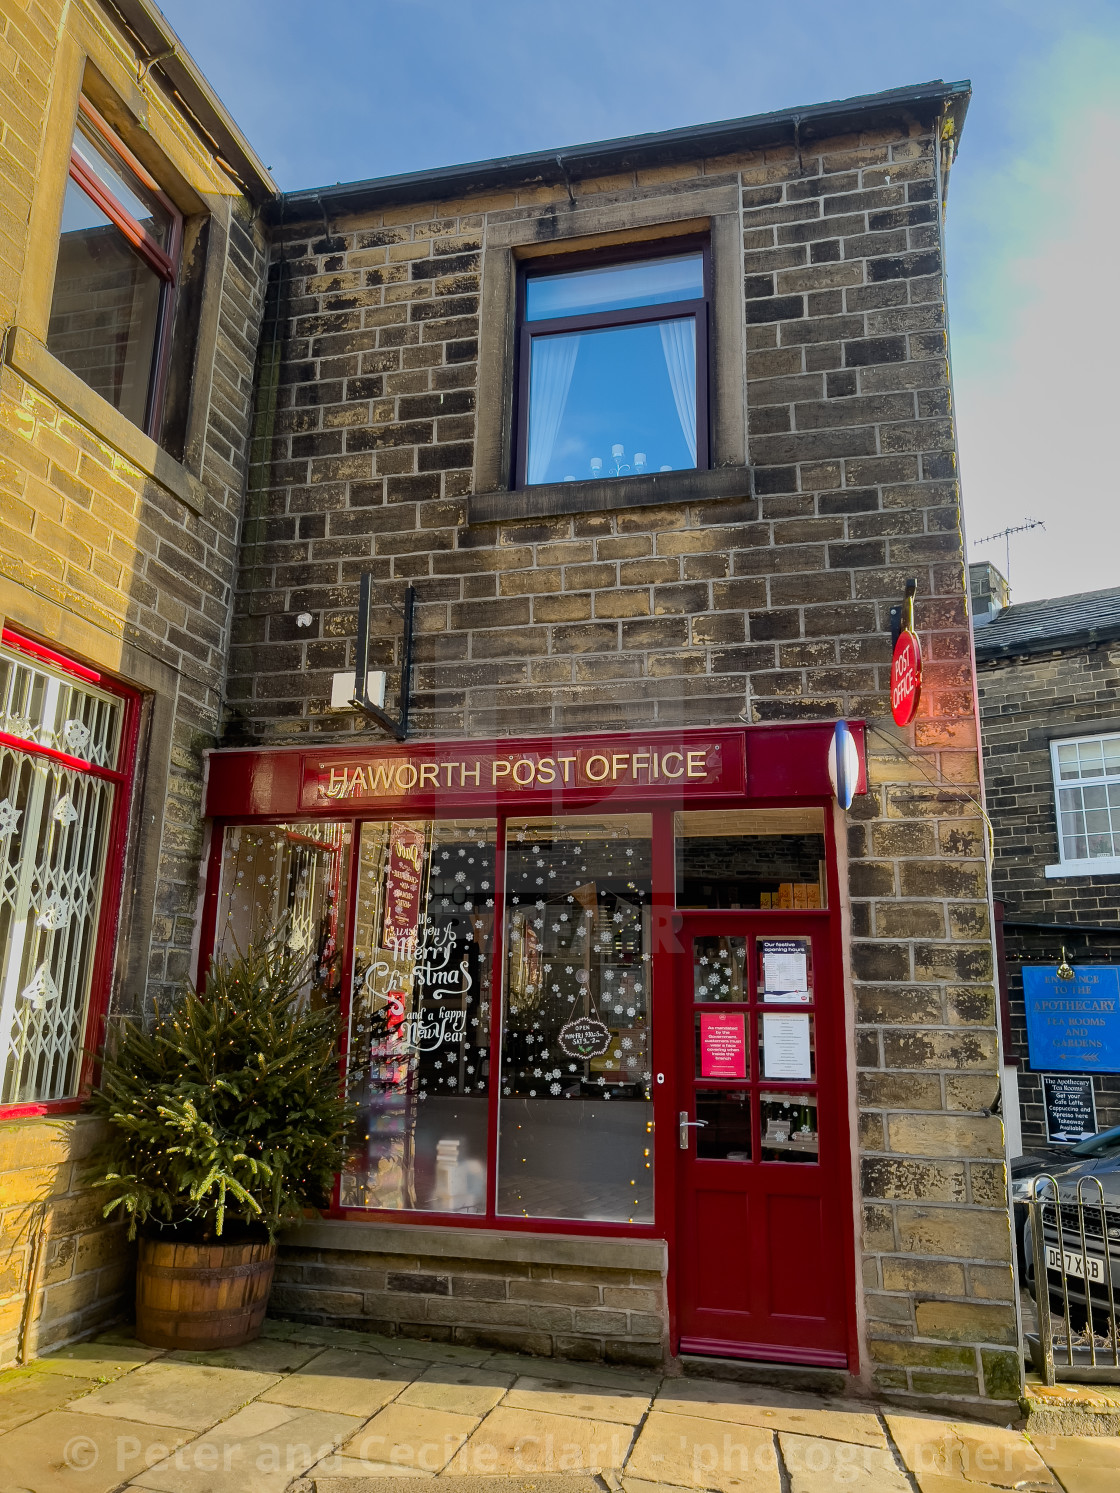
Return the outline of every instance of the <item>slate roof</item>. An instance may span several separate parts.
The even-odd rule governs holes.
[[[990,622],[975,629],[975,647],[978,660],[1069,649],[1120,637],[1120,587],[1108,589],[1016,604],[1006,608]]]

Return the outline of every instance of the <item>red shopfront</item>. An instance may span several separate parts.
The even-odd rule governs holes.
[[[202,950],[240,948],[281,924],[292,947],[308,954],[312,997],[341,1001],[349,1043],[342,1067],[361,1117],[347,1170],[338,1180],[332,1217],[516,1233],[637,1236],[667,1240],[670,1350],[856,1368],[853,1185],[834,808],[827,767],[832,725],[795,725],[544,738],[218,751],[209,756],[206,810],[213,823]],[[852,729],[863,762],[862,728]]]

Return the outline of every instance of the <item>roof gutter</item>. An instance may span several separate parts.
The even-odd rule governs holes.
[[[103,7],[126,33],[138,54],[138,82],[155,75],[177,108],[182,110],[218,163],[257,205],[273,200],[279,193],[275,182],[160,10],[149,0],[100,0]]]
[[[971,83],[936,81],[913,87],[686,128],[586,144],[287,193],[280,198],[272,211],[289,222],[397,204],[443,200],[524,185],[572,185],[573,181],[769,145],[792,143],[799,150],[815,139],[902,118],[952,119],[954,140],[959,140],[971,93]]]

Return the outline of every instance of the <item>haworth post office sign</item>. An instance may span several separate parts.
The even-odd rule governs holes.
[[[328,803],[402,798],[414,794],[429,794],[437,799],[496,793],[586,791],[673,792],[701,789],[745,793],[744,754],[725,741],[690,738],[679,743],[653,736],[647,741],[634,737],[618,741],[558,741],[545,748],[534,743],[500,750],[431,744],[414,754],[366,752],[349,756],[304,759],[302,796],[304,807],[318,807]]]
[[[1074,966],[1074,979],[1059,979],[1056,966],[1022,966],[1030,1063],[1033,1070],[1120,1072],[1120,967],[1107,965]]]

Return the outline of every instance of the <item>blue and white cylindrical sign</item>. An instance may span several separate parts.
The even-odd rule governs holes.
[[[828,753],[828,770],[833,792],[840,807],[845,810],[851,807],[857,788],[860,764],[858,748],[854,737],[846,721],[841,720],[836,723]]]

